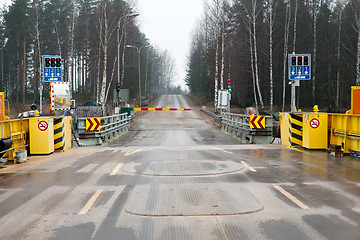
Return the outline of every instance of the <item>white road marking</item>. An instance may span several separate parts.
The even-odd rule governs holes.
[[[76,173],[86,173],[90,172],[98,166],[100,164],[89,164],[89,165],[77,171]]]
[[[300,201],[295,197],[281,187],[277,185],[274,185],[275,190],[276,189],[285,196],[301,208],[305,210],[310,210],[311,208],[305,204]]]
[[[242,161],[241,162],[242,164],[251,171],[253,172],[257,172],[257,170],[247,164],[246,162]]]
[[[120,170],[123,165],[123,163],[119,163],[110,174],[110,176],[112,176],[116,175],[119,170]]]
[[[87,203],[79,213],[79,215],[83,215],[87,213],[95,202],[100,195],[103,191],[104,190],[97,190],[95,193],[90,199]]]
[[[231,152],[218,148],[213,148],[216,150],[229,154],[233,154],[235,153]]]
[[[129,153],[125,153],[125,157],[132,155],[143,150],[139,149],[137,150]]]

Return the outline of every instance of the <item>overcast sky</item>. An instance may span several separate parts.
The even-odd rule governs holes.
[[[191,34],[202,14],[203,10],[203,0],[137,0],[139,15],[139,24],[142,30],[153,45],[161,50],[169,50],[175,59],[176,65],[176,85],[186,86],[184,80],[186,72],[187,58],[189,51],[191,38]]]
[[[195,28],[197,22],[200,18],[203,11],[203,0],[134,0],[137,4],[140,15],[138,20],[141,30],[145,33],[151,44],[155,46],[159,50],[169,50],[174,58],[176,65],[175,70],[176,68],[175,84],[185,87],[185,83],[184,80],[186,72],[187,54],[188,56],[192,30]],[[0,0],[0,7],[5,3],[10,4],[12,0]]]

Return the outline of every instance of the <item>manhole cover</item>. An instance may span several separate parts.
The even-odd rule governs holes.
[[[243,187],[238,184],[216,183],[178,183],[174,184],[156,183],[149,185],[140,185],[135,187],[129,200],[126,210],[129,214],[148,216],[190,216],[213,215],[230,215],[247,214],[257,212],[263,210],[263,205]]]

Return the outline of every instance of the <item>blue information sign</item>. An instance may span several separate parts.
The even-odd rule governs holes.
[[[311,80],[311,54],[290,54],[289,57],[289,80]]]
[[[62,80],[62,63],[61,56],[43,56],[43,81],[46,82],[61,82]]]

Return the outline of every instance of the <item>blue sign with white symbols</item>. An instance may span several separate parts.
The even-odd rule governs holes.
[[[311,80],[311,54],[290,54],[289,57],[289,80]]]
[[[46,82],[61,82],[62,80],[62,63],[61,56],[43,56],[43,81]]]

